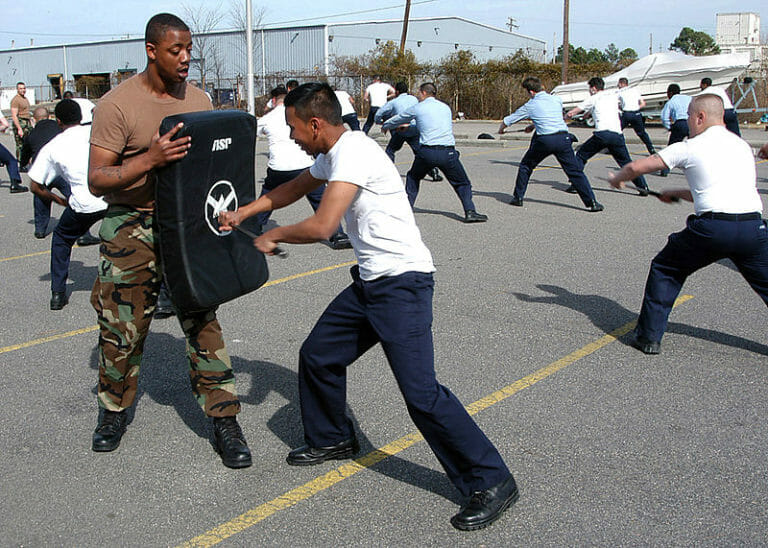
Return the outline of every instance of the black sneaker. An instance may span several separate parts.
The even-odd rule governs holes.
[[[25,186],[22,185],[20,181],[11,181],[10,193],[23,193],[28,191],[29,189]]]
[[[252,462],[251,454],[242,431],[234,416],[228,417],[220,417],[214,418],[213,426],[214,442],[214,447],[221,457],[223,464],[230,468],[243,468],[251,466]]]
[[[577,194],[578,192],[578,191],[574,185],[570,185],[569,187],[565,189],[565,192],[568,193],[573,194]]]
[[[119,445],[127,425],[127,416],[125,411],[116,412],[107,410],[104,410],[100,421],[93,434],[92,443],[92,450],[96,452],[109,452],[115,450]]]
[[[511,475],[508,479],[493,487],[482,491],[474,492],[466,505],[462,506],[461,511],[450,519],[451,523],[457,530],[468,531],[481,529],[493,523],[513,504],[519,499],[519,492],[514,479]]]
[[[486,215],[478,213],[474,210],[466,210],[463,222],[466,223],[474,223],[485,222],[489,219]]]
[[[650,355],[655,355],[660,354],[660,341],[651,341],[639,336],[635,335],[631,345],[645,354]]]
[[[52,295],[49,306],[50,306],[50,310],[60,310],[64,308],[68,304],[68,300],[67,296],[65,292],[52,291]]]
[[[604,210],[604,206],[598,202],[594,200],[588,207],[587,205],[587,210],[590,212],[600,212]]]

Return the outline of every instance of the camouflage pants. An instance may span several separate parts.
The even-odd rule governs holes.
[[[19,118],[19,124],[21,127],[23,132],[23,136],[19,137],[17,129],[13,123],[11,123],[15,140],[16,148],[16,158],[19,162],[21,157],[21,152],[23,145],[23,141],[32,130],[32,126],[30,120],[22,118]]]
[[[153,214],[119,206],[110,206],[102,222],[100,234],[102,240],[97,279],[92,290],[91,303],[97,313],[100,330],[99,343],[99,377],[98,400],[101,407],[114,411],[120,411],[131,406],[135,399],[144,344],[156,305],[161,279],[161,274],[154,246],[155,242]],[[194,395],[206,414],[213,417],[233,416],[239,412],[240,404],[235,391],[235,379],[214,310],[179,317],[187,342],[187,354],[191,384]]]

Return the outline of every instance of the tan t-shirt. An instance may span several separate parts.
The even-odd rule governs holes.
[[[11,108],[18,108],[18,113],[17,115],[19,119],[31,120],[30,109],[30,102],[26,98],[21,96],[17,94],[17,95],[13,97],[10,104]]]
[[[183,113],[212,110],[211,102],[203,91],[193,86],[185,85],[184,99],[155,97],[146,90],[139,74],[125,81],[105,95],[98,103],[94,111],[90,143],[116,153],[120,156],[120,162],[148,150],[152,138],[158,130],[163,119],[167,116]],[[104,199],[110,204],[128,205],[139,208],[152,208],[154,201],[154,174],[150,172],[127,188],[105,195]]]

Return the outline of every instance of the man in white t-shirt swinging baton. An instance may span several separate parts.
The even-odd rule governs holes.
[[[319,464],[327,460],[351,458],[360,450],[352,423],[346,413],[346,368],[375,344],[380,342],[406,403],[407,410],[457,489],[469,500],[450,521],[459,530],[475,530],[489,525],[519,498],[516,483],[498,452],[450,390],[436,382],[432,334],[433,263],[430,252],[423,243],[397,169],[378,144],[361,132],[348,131],[341,122],[341,107],[330,85],[310,82],[297,88],[285,98],[286,118],[293,139],[316,160],[312,167],[296,178],[234,212],[223,212],[218,220],[222,230],[229,230],[246,218],[265,210],[284,207],[327,182],[325,193],[315,215],[299,223],[269,230],[253,242],[264,253],[273,253],[278,243],[312,243],[330,236],[343,215],[359,265],[352,268],[353,283],[330,303],[301,347],[299,362],[299,388],[305,445],[288,453],[287,462],[295,466]]]
[[[633,345],[646,354],[658,354],[671,309],[687,277],[699,269],[724,258],[732,260],[744,278],[768,306],[768,229],[762,217],[762,203],[756,187],[756,168],[751,148],[747,143],[726,129],[723,118],[723,102],[717,95],[707,94],[693,97],[688,109],[689,139],[669,146],[653,156],[629,163],[608,178],[613,187],[622,188],[625,182],[644,173],[679,167],[683,169],[690,188],[663,191],[658,198],[666,202],[681,199],[694,202],[695,214],[688,217],[685,230],[669,236],[667,246],[652,260]]]

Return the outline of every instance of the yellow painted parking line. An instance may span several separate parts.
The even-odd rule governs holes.
[[[88,327],[37,339],[14,345],[4,347],[0,347],[0,354],[22,349],[41,344],[74,336],[95,331],[99,328],[96,324]],[[267,282],[261,287],[267,287],[276,285],[308,276],[341,268],[354,265],[358,261],[354,260],[322,268],[285,277]]]
[[[33,253],[22,255],[3,258],[0,258],[0,262],[15,260],[32,257],[41,255],[50,254],[50,249],[45,251],[35,252]]]
[[[216,545],[230,537],[247,529],[282,510],[289,508],[338,483],[422,441],[423,437],[416,431],[401,438],[337,468],[250,510],[182,544],[179,548],[205,548]],[[542,368],[527,376],[465,407],[471,416],[489,407],[546,378],[615,341],[635,327],[637,320],[633,320],[595,341]],[[691,295],[681,295],[673,306],[677,306],[693,298]]]
[[[42,255],[50,254],[50,249],[47,250],[35,252],[23,255],[8,257],[4,258],[0,258],[0,262],[15,260],[33,257],[37,256]],[[72,247],[76,248],[93,247],[91,246],[81,246],[76,244]]]

